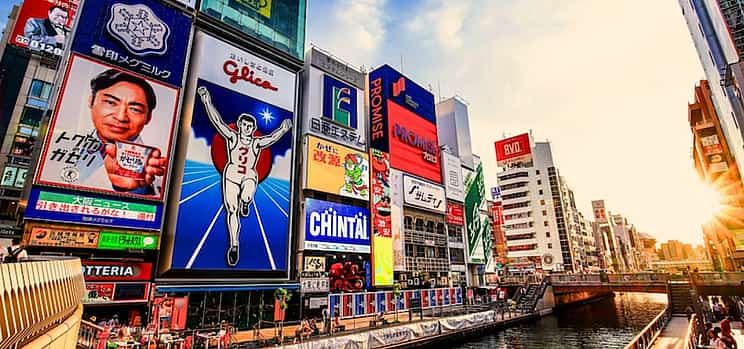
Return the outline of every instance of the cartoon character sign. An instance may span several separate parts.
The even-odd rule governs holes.
[[[372,181],[373,189],[372,202],[374,218],[374,222],[373,227],[375,236],[392,237],[390,217],[391,210],[390,205],[391,201],[390,194],[390,184],[389,180],[390,172],[389,154],[372,149],[372,170],[373,176]]]
[[[354,197],[366,197],[368,194],[368,187],[364,176],[367,172],[367,160],[359,154],[351,153],[346,155],[344,162],[344,184],[339,194]]]
[[[330,292],[337,292],[342,291],[349,292],[361,291],[367,288],[366,281],[367,266],[368,262],[360,255],[334,255],[328,270],[330,281]]]

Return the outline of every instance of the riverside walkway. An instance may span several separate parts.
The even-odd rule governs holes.
[[[689,323],[686,317],[672,317],[655,341],[653,342],[652,349],[681,349],[685,348],[685,341]]]

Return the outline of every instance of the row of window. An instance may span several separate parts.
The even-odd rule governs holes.
[[[419,245],[405,244],[405,255],[409,257],[415,257],[438,258],[448,258],[447,249],[443,247],[436,247]]]
[[[521,202],[512,204],[508,204],[503,206],[503,209],[506,210],[517,208],[529,207],[530,206],[530,202],[528,201],[523,201],[525,202]]]
[[[504,216],[504,220],[512,220],[517,219],[528,218],[532,216],[532,212],[530,211],[526,212],[525,212],[513,214],[509,214]]]
[[[404,228],[408,230],[414,230],[423,231],[431,233],[435,233],[444,235],[446,230],[445,228],[445,224],[441,222],[435,222],[431,220],[425,220],[424,218],[418,217],[404,216]]]
[[[503,200],[507,200],[525,197],[527,196],[529,192],[517,192],[519,193],[515,193],[504,195],[502,197]]]
[[[534,227],[534,222],[523,222],[525,223],[521,223],[506,225],[502,227],[506,230],[525,229]]]
[[[502,191],[520,188],[525,187],[528,185],[528,182],[516,182],[518,183],[514,183],[506,185],[500,186],[500,188]]]

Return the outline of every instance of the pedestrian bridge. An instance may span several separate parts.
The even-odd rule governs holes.
[[[668,284],[681,283],[689,283],[696,288],[697,294],[702,296],[707,295],[735,296],[744,293],[744,273],[724,272],[704,272],[700,273],[693,273],[688,276],[679,274],[657,273],[586,274],[554,275],[548,276],[554,292],[557,295],[568,293],[587,292],[629,292],[668,293]]]

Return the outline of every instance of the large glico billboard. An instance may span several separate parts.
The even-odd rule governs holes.
[[[289,221],[293,188],[291,184],[296,90],[296,74],[251,53],[228,44],[198,30],[195,35],[180,136],[183,144],[177,155],[185,157],[181,179],[174,178],[173,195],[178,201],[175,222],[171,218],[164,263],[160,270],[162,275],[198,275],[209,277],[216,271],[233,271],[236,277],[288,279],[290,238]]]
[[[367,117],[364,112],[365,80],[363,74],[314,48],[310,52],[305,75],[303,132],[327,139],[339,144],[359,150],[365,151],[367,146],[367,132],[366,123]]]
[[[433,95],[428,91],[385,64],[369,74],[370,124],[371,132],[370,147],[390,154],[390,162],[392,167],[437,183],[442,183],[440,160]]]
[[[485,238],[484,234],[488,234],[488,238],[490,241],[490,234],[487,230],[491,227],[487,224],[488,219],[481,216],[480,211],[485,195],[485,189],[482,165],[479,164],[474,172],[468,170],[465,176],[465,185],[466,195],[464,204],[465,208],[465,217],[468,242],[468,250],[469,262],[475,264],[485,264],[490,251],[485,251]]]
[[[527,161],[531,160],[531,151],[530,138],[528,133],[524,133],[513,137],[508,138],[495,142],[496,157],[498,166],[505,166],[511,163],[521,161]]]
[[[370,253],[369,209],[309,198],[305,198],[304,249],[309,250],[361,253]]]
[[[10,44],[29,49],[34,52],[57,56],[61,56],[65,49],[75,14],[78,10],[80,0],[25,0],[17,18],[9,40]]]
[[[391,209],[390,161],[388,154],[375,149],[371,149],[371,189],[372,249],[372,281],[375,286],[391,286],[393,283],[393,274],[394,257],[392,232]]]
[[[347,197],[365,200],[369,200],[369,165],[368,154],[312,136],[307,136],[307,154],[305,162],[306,169],[305,182],[306,188]]]

